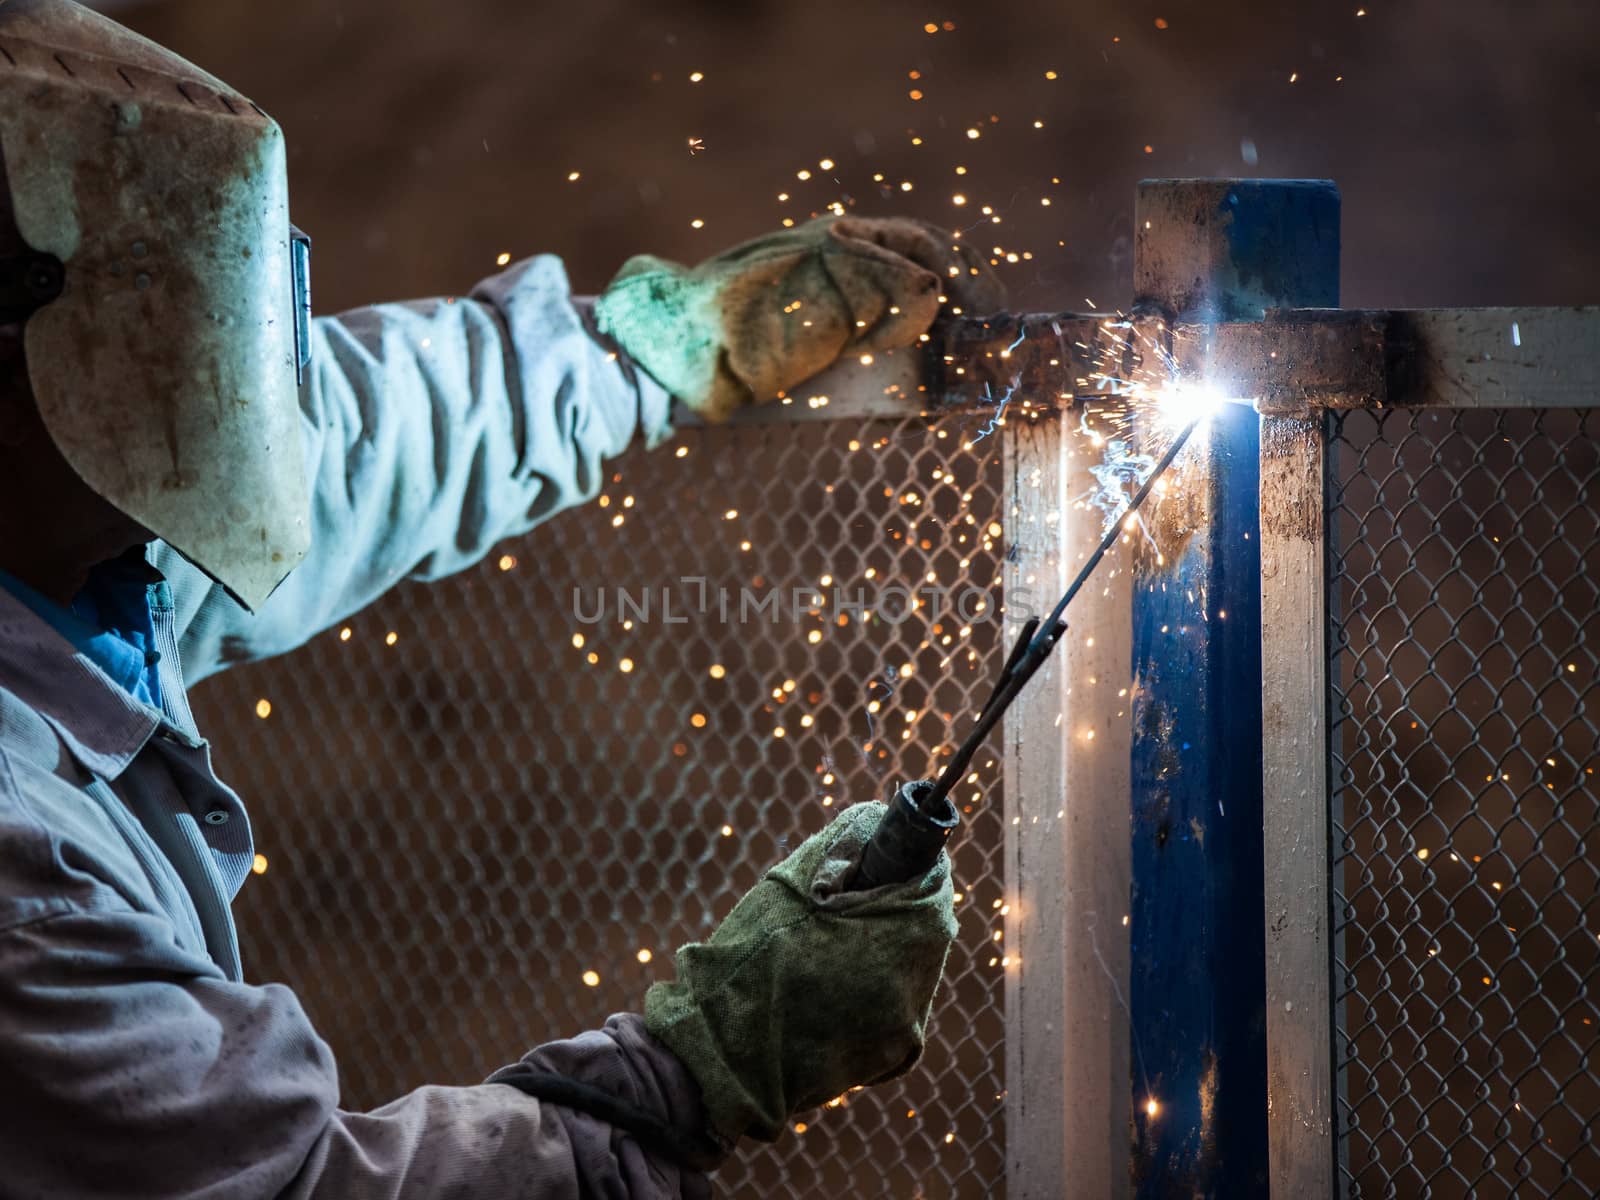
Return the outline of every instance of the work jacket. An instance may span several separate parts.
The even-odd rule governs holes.
[[[336,1062],[287,987],[244,983],[230,902],[249,875],[254,851],[245,806],[217,777],[184,695],[186,685],[234,663],[290,651],[406,578],[434,579],[473,564],[496,543],[597,492],[606,460],[640,434],[653,441],[667,432],[670,399],[598,336],[555,259],[540,257],[481,284],[469,298],[367,308],[315,323],[314,365],[302,397],[315,529],[308,557],[254,617],[237,607],[203,574],[158,542],[149,557],[163,579],[150,585],[159,708],[140,701],[11,592],[0,592],[0,1199],[19,1200],[471,1197],[476,1200],[707,1195],[706,1177],[655,1157],[610,1125],[502,1084],[422,1088],[370,1113],[341,1110]],[[522,1061],[599,1088],[690,1137],[704,1121],[693,1079],[634,1015],[619,1015],[599,1030],[532,1050]],[[426,1031],[389,1030],[396,1055]],[[539,1013],[527,1013],[530,1042],[538,1033]]]

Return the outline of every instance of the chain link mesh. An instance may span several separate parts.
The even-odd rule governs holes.
[[[835,422],[682,432],[669,446],[620,458],[600,500],[501,547],[476,569],[432,585],[407,584],[291,656],[230,671],[195,690],[195,709],[227,777],[249,802],[263,863],[236,905],[248,976],[290,984],[339,1058],[345,1107],[373,1107],[423,1083],[472,1084],[535,1043],[599,1026],[610,1012],[639,1010],[647,983],[669,975],[675,946],[707,935],[763,870],[848,803],[887,796],[894,781],[927,775],[936,750],[959,739],[996,669],[1001,568],[998,438],[966,449],[967,423],[950,416],[934,422]],[[750,1146],[718,1176],[728,1194],[988,1197],[1003,1194],[1003,971],[993,952],[1002,894],[1000,762],[981,754],[953,855],[962,919],[923,1063],[912,1075],[802,1118],[775,1147]],[[899,589],[951,588],[909,616]],[[816,587],[825,603],[792,613],[795,588]],[[741,590],[772,607],[740,618]],[[872,616],[848,611],[859,590]]]
[[[1593,488],[1600,473],[1600,421],[1585,411],[1455,410],[1334,414],[1329,423],[1330,708],[1333,797],[1334,987],[1339,1170],[1344,1195],[1355,1197],[1587,1197],[1600,1192],[1595,1123],[1600,1113],[1600,1071],[1593,1060],[1600,1010],[1590,990],[1600,960],[1596,775],[1600,765],[1600,528]]]

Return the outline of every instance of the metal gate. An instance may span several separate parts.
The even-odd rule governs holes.
[[[1238,399],[1180,459],[1170,487],[1075,604],[1067,637],[960,796],[967,828],[954,854],[962,924],[923,1070],[798,1122],[779,1146],[747,1149],[720,1179],[733,1194],[1051,1197],[1472,1197],[1600,1195],[1592,977],[1599,962],[1596,666],[1600,666],[1599,430],[1600,312],[1589,310],[1339,311],[1337,192],[1327,182],[1210,180],[1140,185],[1132,315],[1036,314],[952,323],[924,350],[841,369],[741,428],[681,431],[676,447],[622,458],[597,504],[560,518],[453,581],[404,588],[286,661],[230,671],[196,694],[221,764],[250,800],[266,864],[238,905],[249,971],[293,983],[341,1058],[349,1105],[374,1104],[421,1082],[471,1082],[536,1041],[575,1032],[638,1003],[678,942],[703,935],[768,864],[842,805],[926,772],[959,738],[992,677],[1008,627],[1057,593],[1105,528],[1108,448],[1136,464],[1163,436],[1140,398],[1202,380]]]

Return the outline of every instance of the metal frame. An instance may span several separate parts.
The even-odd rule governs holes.
[[[1509,308],[1356,313],[1282,313],[1268,325],[1291,332],[1276,353],[1289,360],[1315,327],[1361,329],[1367,352],[1333,355],[1344,368],[1301,375],[1296,382],[1317,395],[1281,396],[1282,416],[1263,411],[1261,440],[1262,604],[1267,980],[1271,1178],[1273,1195],[1333,1196],[1338,1180],[1334,1083],[1334,1029],[1340,1024],[1331,991],[1331,925],[1328,624],[1325,409],[1356,407],[1499,408],[1591,407],[1600,402],[1600,308]],[[1256,373],[1278,375],[1282,368],[1256,357]]]
[[[1118,361],[1129,378],[1166,366],[1149,362],[1148,347],[1169,345],[1178,370],[1215,378],[1239,396],[1251,396],[1264,416],[1308,416],[1330,407],[1589,407],[1600,390],[1600,306],[1407,310],[1271,309],[1258,321],[1176,320],[1148,311],[1129,317],[1113,314],[1043,313],[951,321],[928,345],[842,362],[775,403],[742,410],[734,419],[741,423],[904,418],[958,409],[991,410],[1008,391],[1022,412],[1106,399],[1106,364]],[[699,422],[685,410],[677,419],[688,426]]]
[[[1178,987],[1187,1002],[1214,1003],[1216,980],[1188,980],[1161,960],[1179,937],[1198,936],[1213,950],[1240,930],[1207,925],[1230,911],[1170,890],[1188,875],[1160,876],[1138,846],[1139,784],[1131,715],[1136,631],[1162,615],[1128,570],[1110,569],[1070,615],[1078,630],[1008,720],[1005,733],[1007,845],[1007,1157],[1009,1195],[1111,1197],[1221,1181],[1227,1195],[1332,1196],[1336,1181],[1330,923],[1324,410],[1349,407],[1589,407],[1600,398],[1600,307],[1357,311],[1273,306],[1336,303],[1323,238],[1337,246],[1337,220],[1304,189],[1326,185],[1264,181],[1170,181],[1144,185],[1137,270],[1141,306],[1132,321],[1100,315],[1037,314],[951,322],[925,346],[839,366],[743,421],[866,420],[964,408],[988,412],[1005,438],[1009,594],[1039,606],[1094,542],[1100,522],[1073,504],[1091,485],[1074,409],[1091,400],[1103,406],[1108,363],[1124,378],[1169,367],[1147,348],[1165,346],[1180,371],[1206,375],[1233,394],[1255,396],[1259,413],[1259,623],[1236,621],[1227,637],[1260,639],[1260,863],[1266,1074],[1256,1095],[1246,1086],[1229,1103],[1242,1115],[1254,1103],[1266,1116],[1265,1162],[1239,1133],[1174,1124],[1144,1149],[1127,1150],[1136,1120],[1133,1064],[1167,1034],[1134,997],[1136,987]],[[1180,906],[1182,919],[1129,950],[1130,889],[1148,905]],[[1238,236],[1237,222],[1216,220],[1218,202],[1243,194],[1276,231],[1266,246]],[[1209,640],[1199,661],[1234,690],[1243,684],[1219,661]],[[1201,700],[1186,682],[1164,699],[1182,708]],[[1213,452],[1209,487],[1225,487],[1227,470]],[[1254,446],[1255,430],[1239,430],[1235,454]],[[1211,509],[1245,520],[1226,496]],[[1212,872],[1232,867],[1226,853],[1209,860]]]

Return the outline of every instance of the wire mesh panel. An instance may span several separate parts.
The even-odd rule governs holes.
[[[229,672],[197,688],[195,706],[225,775],[248,800],[265,867],[236,904],[249,976],[291,984],[339,1058],[346,1107],[372,1107],[422,1083],[473,1083],[535,1043],[598,1026],[610,1012],[639,1009],[648,982],[670,975],[673,948],[708,933],[765,869],[850,802],[888,796],[895,781],[924,776],[982,701],[1000,634],[1000,470],[995,439],[967,448],[973,430],[954,416],[937,422],[822,423],[681,433],[671,445],[619,459],[599,501],[504,545],[478,568],[433,585],[407,584],[293,655]],[[718,1178],[729,1193],[801,1197],[860,1195],[991,1197],[1003,1193],[1003,971],[993,951],[1002,898],[1000,764],[984,755],[959,799],[966,818],[953,851],[961,922],[922,1066],[906,1078],[802,1117],[776,1147],[749,1146]]]
[[[1345,1195],[1365,1197],[1586,1197],[1600,1193],[1595,1121],[1600,1112],[1600,1005],[1590,991],[1600,953],[1600,798],[1595,771],[1600,768],[1600,524],[1596,503],[1600,419],[1584,411],[1455,410],[1354,412],[1329,418],[1329,524],[1335,1032],[1339,1167]]]

